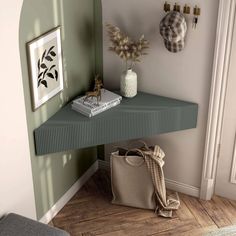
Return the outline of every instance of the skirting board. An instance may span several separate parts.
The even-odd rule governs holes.
[[[44,216],[40,219],[40,222],[43,223],[48,224],[58,213],[66,204],[79,190],[92,176],[98,169],[98,161],[96,161],[78,180],[77,182],[73,184],[73,185],[59,200]]]
[[[167,188],[171,190],[178,191],[176,192],[184,193],[184,194],[196,197],[199,197],[200,191],[200,189],[196,187],[182,183],[175,181],[167,179],[165,179],[166,187]],[[100,160],[98,161],[99,169],[103,169],[110,170],[110,165],[108,161],[104,161]]]
[[[40,222],[43,223],[48,224],[58,213],[67,203],[76,193],[93,175],[98,169],[103,169],[110,170],[110,166],[109,162],[100,160],[98,160],[87,170],[71,188],[67,191],[51,209],[40,219]],[[198,197],[200,192],[199,188],[185,184],[177,182],[172,180],[166,179],[166,187],[169,189],[186,194],[191,196]]]
[[[184,194],[199,198],[200,194],[200,189],[196,187],[182,183],[175,181],[167,179],[165,179],[166,187],[168,189],[173,190],[177,192],[184,193]]]

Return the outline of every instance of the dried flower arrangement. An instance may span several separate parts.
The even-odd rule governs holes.
[[[131,68],[133,67],[135,63],[140,62],[140,58],[142,55],[146,55],[148,54],[144,51],[149,48],[149,42],[144,38],[143,34],[137,42],[133,40],[122,32],[118,27],[114,26],[111,24],[107,24],[108,31],[108,35],[112,44],[113,45],[109,47],[109,50],[115,52],[121,59],[125,60],[126,64],[126,70],[127,68]]]

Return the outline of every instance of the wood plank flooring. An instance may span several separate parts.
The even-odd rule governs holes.
[[[112,205],[110,202],[112,197],[110,185],[110,180],[109,173],[104,170],[99,170],[73,198],[66,205],[52,221],[51,224],[68,232],[73,236],[92,236],[96,235],[107,236],[121,236],[125,235],[136,236],[158,235],[197,236],[201,236],[218,228],[236,224],[236,201],[232,201],[215,196],[211,201],[204,201],[180,193],[181,206],[178,211],[174,212],[173,219],[166,219],[155,215],[153,211],[137,209],[128,207]]]

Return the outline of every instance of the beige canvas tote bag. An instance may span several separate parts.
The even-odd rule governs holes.
[[[150,173],[146,164],[142,151],[138,149],[133,149],[128,151],[125,155],[119,155],[118,151],[111,154],[111,182],[112,186],[113,198],[112,203],[115,204],[129,206],[138,208],[149,209],[156,209],[155,191]],[[128,155],[129,151],[131,154],[131,150],[133,152],[139,153],[139,155]]]

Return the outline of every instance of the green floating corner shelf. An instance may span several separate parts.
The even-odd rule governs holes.
[[[128,99],[123,97],[121,104],[91,118],[88,118],[71,109],[71,104],[67,105],[60,110],[47,121],[34,131],[36,152],[37,155],[41,155],[94,146],[125,140],[146,137],[153,135],[189,129],[196,128],[198,111],[198,104],[187,102],[165,97],[139,92],[134,98]]]

